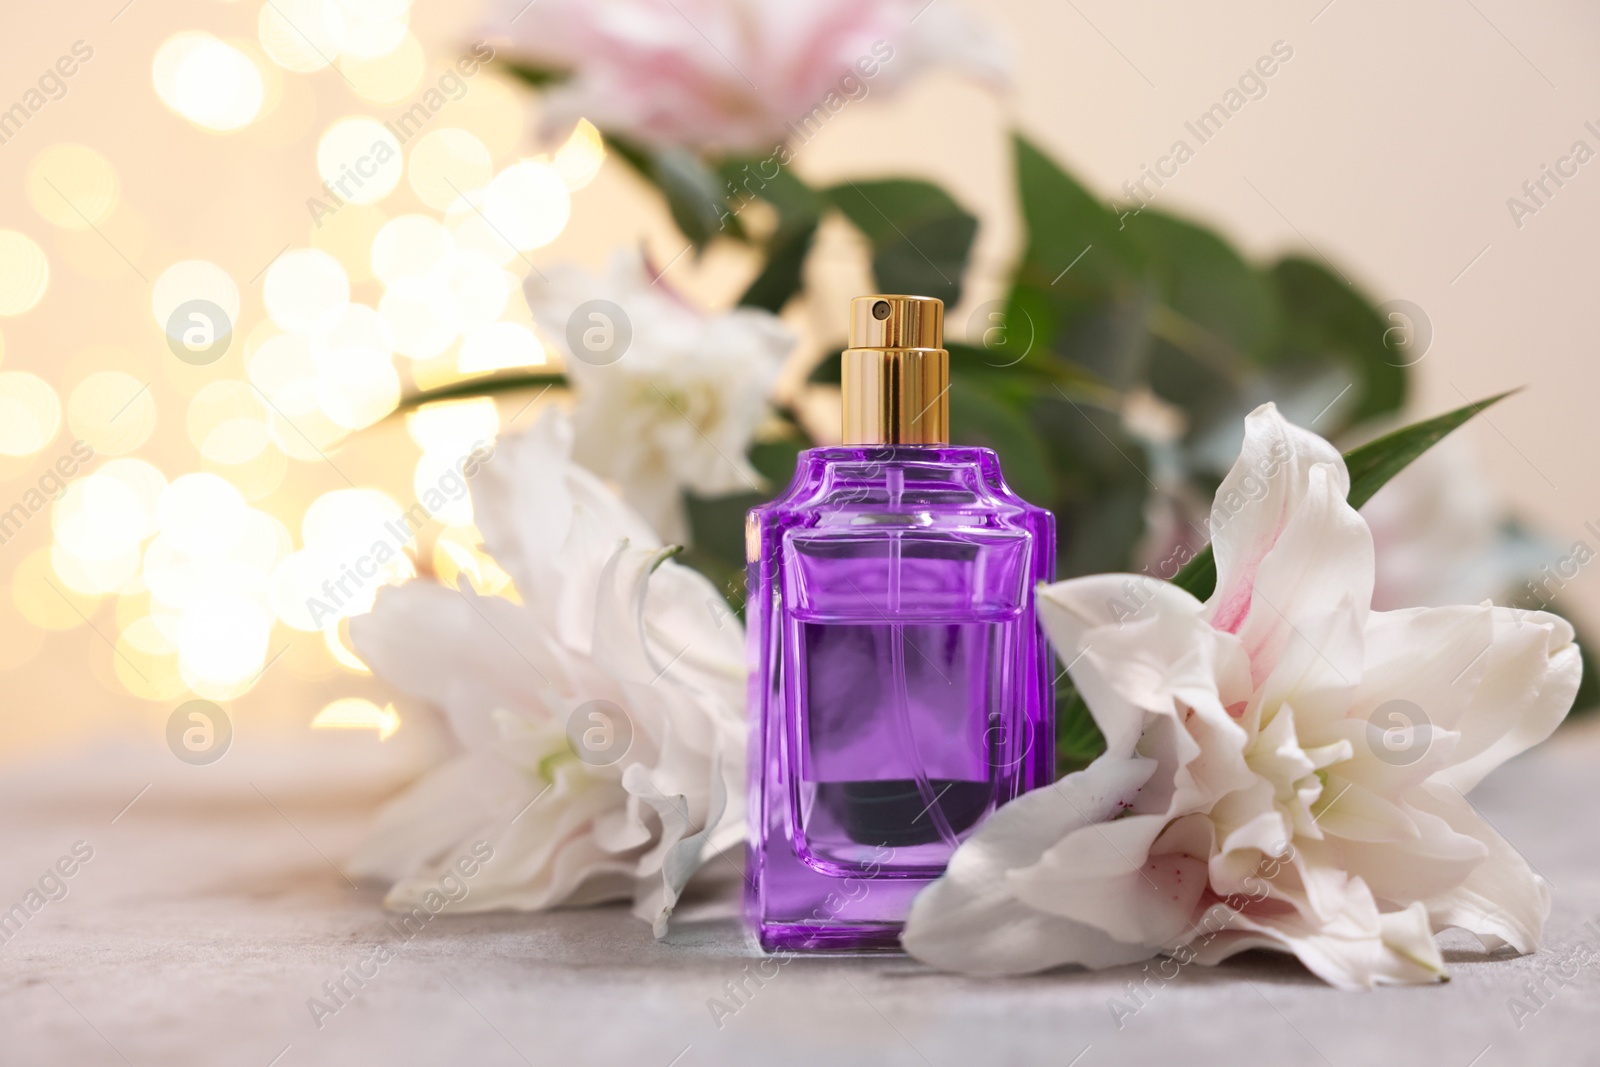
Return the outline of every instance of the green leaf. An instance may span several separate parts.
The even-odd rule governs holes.
[[[1155,284],[1165,308],[1176,319],[1181,320],[1202,347],[1194,355],[1233,374],[1250,369],[1250,356],[1264,351],[1274,342],[1278,324],[1277,295],[1266,276],[1245,262],[1234,249],[1215,232],[1167,214],[1148,209],[1126,221],[1127,238],[1144,250],[1146,280]]]
[[[1058,777],[1084,768],[1106,750],[1105,738],[1095,722],[1085,702],[1073,686],[1063,681],[1058,687],[1055,699],[1056,719],[1056,760]]]
[[[572,72],[562,68],[544,66],[524,60],[514,60],[501,62],[498,67],[532,88],[545,88],[566,81]]]
[[[777,213],[777,226],[763,244],[766,263],[740,299],[740,305],[758,307],[777,313],[802,288],[804,260],[810,251],[826,201],[789,170],[777,169],[772,177],[763,176],[764,163],[732,160],[723,165],[720,172],[727,188],[734,190],[730,201],[736,217],[751,200],[765,200]]]
[[[842,378],[842,360],[843,348],[833,351],[822,359],[810,373],[807,380],[810,384],[840,386]]]
[[[1600,664],[1593,653],[1594,646],[1588,639],[1587,635],[1579,632],[1575,641],[1579,649],[1582,674],[1578,690],[1575,696],[1569,718],[1593,714],[1600,706],[1600,672]]]
[[[774,234],[767,247],[767,262],[760,273],[747,288],[738,301],[741,306],[755,307],[778,313],[801,288],[803,283],[803,266],[816,234],[818,223],[814,221],[793,230],[781,228]]]
[[[1400,429],[1350,451],[1344,455],[1351,478],[1351,487],[1348,499],[1352,507],[1360,508],[1389,480],[1412,461],[1481,411],[1518,391],[1509,390],[1475,403],[1471,403],[1440,416]]]
[[[676,146],[657,148],[618,134],[602,131],[607,146],[663,194],[675,223],[698,251],[720,233],[732,233],[733,216],[726,209],[726,187],[722,179],[697,156],[686,149]]]
[[[732,604],[741,605],[743,600],[745,559],[744,520],[749,509],[770,499],[791,480],[799,451],[812,445],[810,441],[800,437],[757,443],[750,451],[751,463],[768,483],[762,490],[705,498],[686,492],[684,499],[689,518],[692,546],[684,552],[682,561],[706,575]]]
[[[1352,479],[1348,499],[1351,507],[1360,508],[1386,483],[1414,460],[1479,412],[1516,391],[1511,390],[1395,431],[1350,451],[1343,456]],[[1173,579],[1174,583],[1203,601],[1214,591],[1217,576],[1212,548],[1208,544]]]
[[[1027,421],[1025,413],[1002,401],[978,378],[953,374],[949,394],[950,436],[953,442],[962,445],[992,448],[998,455],[1007,484],[1026,500],[1048,500],[1054,490],[1049,458],[1044,445]]]
[[[1385,344],[1391,324],[1383,320],[1372,304],[1322,264],[1304,258],[1288,257],[1275,264],[1269,272],[1285,311],[1287,328],[1282,359],[1314,360],[1325,365],[1331,357],[1344,361],[1358,385],[1357,403],[1351,419],[1355,422],[1399,411],[1405,402],[1407,389],[1406,365],[1417,357],[1405,357]]]
[[[1117,215],[1030,141],[1018,134],[1013,141],[1021,210],[1028,242],[1019,279],[1043,289],[1070,292],[1089,290],[1099,292],[1112,283],[1129,280],[1138,261],[1137,251],[1122,232]]]
[[[1132,554],[1145,531],[1145,507],[1150,488],[1149,459],[1144,445],[1130,437],[1118,410],[1075,396],[1070,390],[1054,387],[1036,395],[1028,409],[1028,420],[1045,445],[1056,481],[1052,495],[1037,501],[1055,511],[1058,533],[1057,575],[1062,578],[1130,569]]]
[[[930,183],[906,179],[848,182],[823,191],[823,195],[867,237],[873,248],[872,265],[877,287],[884,292],[937,297],[952,307],[960,301],[963,278],[978,224],[976,217],[965,211],[945,191]]]

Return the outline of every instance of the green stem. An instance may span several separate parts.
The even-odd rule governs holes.
[[[476,398],[538,388],[547,390],[568,385],[568,378],[561,372],[542,372],[538,373],[522,373],[470,379],[435,389],[420,391],[403,397],[389,419],[415,410],[424,405],[436,402]]]

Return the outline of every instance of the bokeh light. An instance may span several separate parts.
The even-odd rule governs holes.
[[[407,36],[409,25],[408,5],[397,3],[383,3],[370,0],[340,0],[344,9],[346,27],[343,53],[357,59],[373,60],[388,54],[400,47]]]
[[[501,317],[513,292],[517,291],[519,279],[483,254],[472,250],[462,250],[454,256],[448,285],[459,309],[458,331],[465,332],[494,322]]]
[[[525,91],[488,67],[447,93],[450,111],[408,137],[382,122],[455,67],[454,53],[430,59],[412,24],[411,0],[271,0],[253,9],[256,39],[169,25],[146,44],[150,84],[141,105],[177,116],[165,126],[183,144],[200,145],[193,132],[250,131],[221,152],[281,149],[315,153],[317,206],[299,241],[244,283],[285,236],[248,230],[270,220],[231,216],[216,196],[196,202],[185,232],[133,194],[135,160],[113,142],[32,141],[20,192],[52,233],[53,246],[18,230],[0,230],[0,316],[22,315],[41,304],[58,270],[127,286],[148,270],[149,312],[160,329],[187,328],[197,300],[220,308],[237,363],[198,374],[132,333],[118,347],[67,338],[59,372],[0,370],[0,454],[14,471],[81,450],[76,471],[41,491],[29,535],[49,542],[15,559],[0,606],[0,671],[28,662],[41,646],[41,632],[78,628],[100,608],[91,677],[146,700],[167,702],[186,692],[221,701],[247,692],[276,654],[275,625],[323,636],[285,657],[298,677],[369,672],[350,645],[347,619],[369,609],[380,587],[415,577],[419,552],[446,579],[513,596],[509,579],[481,549],[459,463],[499,430],[493,402],[433,407],[406,423],[421,446],[409,487],[402,473],[391,494],[368,488],[327,492],[301,510],[338,445],[396,411],[406,384],[420,389],[438,376],[542,364],[546,356],[519,295],[518,255],[549,243],[566,225],[570,192],[591,181],[605,154],[596,131],[584,122],[552,156],[519,161],[514,154],[529,127]],[[327,706],[319,724],[370,727],[386,738],[399,723],[393,709],[354,697]],[[335,76],[298,77],[332,65],[366,115],[326,109]],[[216,261],[171,258],[201,234]],[[136,454],[150,448],[175,460],[167,473]],[[379,206],[406,183],[400,207]],[[304,515],[296,535],[280,521]]]
[[[499,431],[500,423],[497,407],[492,399],[485,397],[426,404],[406,416],[406,426],[409,436],[422,450],[449,453],[457,457],[465,456],[480,444],[492,441]]]
[[[444,210],[466,193],[483,189],[494,176],[493,160],[487,147],[473,133],[457,128],[443,128],[428,132],[418,140],[410,155],[408,178],[412,188],[423,202],[432,208]]]
[[[22,559],[12,577],[12,597],[15,607],[29,623],[47,630],[69,630],[85,624],[88,616],[95,610],[99,598],[81,593],[66,586],[54,573],[50,548],[41,548],[30,553]]]
[[[407,416],[407,432],[423,451],[414,469],[413,488],[418,500],[442,502],[433,516],[450,527],[465,527],[473,524],[473,510],[467,484],[461,473],[463,462],[475,451],[492,443],[500,428],[498,409],[491,398],[476,398],[467,400],[428,404]]]
[[[347,620],[342,620],[323,629],[324,646],[338,667],[355,674],[370,675],[371,671],[355,652],[349,641]]]
[[[365,59],[346,54],[339,59],[339,68],[359,96],[374,103],[389,104],[399,103],[418,88],[426,68],[426,58],[422,45],[414,35],[406,33],[397,47],[374,59]]]
[[[375,237],[389,220],[381,208],[371,205],[347,204],[336,212],[322,217],[311,229],[311,244],[335,257],[345,269],[352,284],[370,280],[373,276],[370,261],[370,250]]]
[[[570,190],[575,191],[589,184],[598,173],[605,157],[603,141],[598,129],[586,119],[580,119],[567,141],[551,160],[551,167],[559,174]]]
[[[100,153],[85,145],[65,143],[49,146],[36,155],[27,172],[26,191],[29,202],[46,221],[66,229],[83,230],[104,221],[117,205],[119,194],[118,179],[114,168]]]
[[[170,109],[205,129],[220,132],[235,130],[249,124],[260,112],[264,98],[264,84],[260,70],[243,51],[205,32],[185,31],[170,37],[156,52],[152,66],[154,85],[159,96]]]
[[[115,555],[103,558],[79,557],[58,545],[51,548],[52,569],[66,587],[87,595],[102,595],[120,592],[138,585],[142,559],[138,546],[130,547]]]
[[[352,303],[338,323],[312,338],[311,353],[317,372],[315,387],[319,408],[337,425],[352,430],[370,425],[392,412],[399,403],[401,384],[392,362],[395,340],[389,321],[372,308]]]
[[[399,216],[385,224],[377,233],[371,243],[370,258],[372,274],[386,285],[393,285],[404,279],[434,276],[443,281],[457,245],[444,225],[429,217],[413,214]]]
[[[340,620],[369,611],[379,587],[412,578],[416,571],[409,552],[416,531],[427,517],[414,515],[409,522],[397,501],[377,489],[333,490],[318,497],[306,511],[302,522],[303,548],[286,556],[273,569],[268,595],[273,612],[289,627],[309,632],[327,631]]]
[[[228,551],[244,529],[248,506],[236,488],[220,477],[205,473],[189,473],[176,478],[160,493],[156,513],[161,536],[177,551],[196,557],[216,557]]]
[[[264,342],[248,360],[247,371],[251,383],[262,391],[270,402],[268,426],[273,442],[289,457],[309,462],[324,460],[326,451],[345,435],[347,429],[330,420],[319,405],[318,369],[308,339],[291,335],[279,335]]]
[[[285,452],[275,447],[264,448],[252,456],[237,463],[232,463],[206,456],[202,457],[201,470],[221,476],[237,488],[245,499],[253,503],[271,495],[279,488],[288,472],[289,462]]]
[[[160,470],[148,461],[137,458],[129,457],[109,461],[99,468],[94,477],[117,480],[134,493],[146,513],[154,516],[162,493],[168,485],[168,480]]]
[[[311,723],[314,729],[373,729],[381,740],[387,740],[400,725],[400,718],[391,703],[381,707],[368,699],[356,697],[345,697],[333,701],[324,706]]]
[[[386,125],[374,119],[363,117],[353,117],[340,120],[331,125],[320,140],[317,149],[317,170],[331,191],[341,199],[355,203],[376,203],[398,187],[404,168],[403,158],[398,140]]]
[[[234,380],[209,382],[190,400],[186,417],[186,426],[190,440],[205,458],[219,463],[234,465],[243,464],[260,454],[270,443],[267,419],[268,411],[257,393],[247,383]]]
[[[253,599],[236,594],[215,593],[186,608],[180,621],[177,640],[179,672],[186,684],[199,695],[215,699],[225,699],[242,693],[265,665],[272,624],[271,615]]]
[[[79,559],[100,561],[115,559],[131,552],[137,553],[143,542],[157,532],[156,516],[148,501],[128,481],[96,472],[70,484],[52,508],[52,523],[57,547]]]
[[[481,70],[473,79],[470,90],[450,104],[452,125],[469,130],[482,141],[496,160],[506,159],[517,147],[530,124],[525,111],[526,95],[520,87],[488,70]]]
[[[339,5],[318,0],[273,0],[262,5],[257,25],[258,37],[263,49],[273,62],[287,70],[304,73],[318,70],[331,64],[342,49],[346,33],[345,13]]]
[[[215,264],[204,260],[185,260],[168,267],[156,280],[152,288],[151,309],[157,325],[164,331],[169,327],[174,312],[182,305],[192,300],[206,300],[221,308],[231,324],[239,320],[240,298],[238,286],[229,273]]]
[[[13,230],[0,230],[0,316],[16,316],[30,310],[43,298],[49,283],[49,264],[44,252],[30,237]]]
[[[134,451],[149,439],[157,423],[156,404],[148,385],[131,375],[118,371],[101,371],[89,375],[72,390],[67,401],[67,419],[70,430],[99,454],[117,456]]]
[[[308,333],[337,323],[349,302],[350,288],[348,276],[336,258],[314,247],[287,251],[279,256],[267,270],[264,280],[263,300],[269,315],[277,326],[292,333]]]
[[[24,371],[0,372],[0,455],[27,456],[41,451],[56,435],[61,419],[60,403],[53,389],[42,378]]]
[[[461,310],[453,292],[424,277],[410,277],[399,280],[386,290],[379,304],[379,310],[390,326],[396,339],[396,351],[414,359],[426,359],[443,353],[454,341],[460,328]]]
[[[502,170],[481,193],[467,193],[448,209],[447,220],[459,244],[480,252],[502,265],[509,262],[520,253],[544,246],[561,233],[570,215],[570,193],[564,180],[549,164],[526,160]]]
[[[463,373],[481,373],[516,367],[543,365],[546,361],[544,350],[533,331],[518,323],[508,322],[493,322],[474,329],[463,338],[457,357],[457,369]]]

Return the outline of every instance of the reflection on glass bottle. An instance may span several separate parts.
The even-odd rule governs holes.
[[[751,835],[746,901],[762,944],[769,949],[894,948],[912,896],[942,872],[953,851],[997,806],[1052,778],[1054,745],[1048,662],[1032,608],[1032,587],[1051,578],[1054,550],[1053,517],[1017,498],[1005,485],[993,451],[946,445],[948,356],[941,346],[942,303],[927,297],[861,297],[852,304],[851,347],[844,355],[845,445],[803,452],[788,491],[750,514],[747,529],[751,593],[747,614],[752,654]]]

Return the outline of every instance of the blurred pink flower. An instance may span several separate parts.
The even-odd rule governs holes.
[[[991,83],[1003,83],[1008,65],[1005,48],[991,32],[948,2],[929,5],[925,0],[593,0],[498,0],[487,31],[506,40],[518,59],[570,72],[571,78],[545,94],[547,124],[561,129],[583,116],[605,131],[625,134],[648,143],[734,152],[768,150],[798,138],[805,140],[848,103],[900,87],[927,67],[945,63]]]

